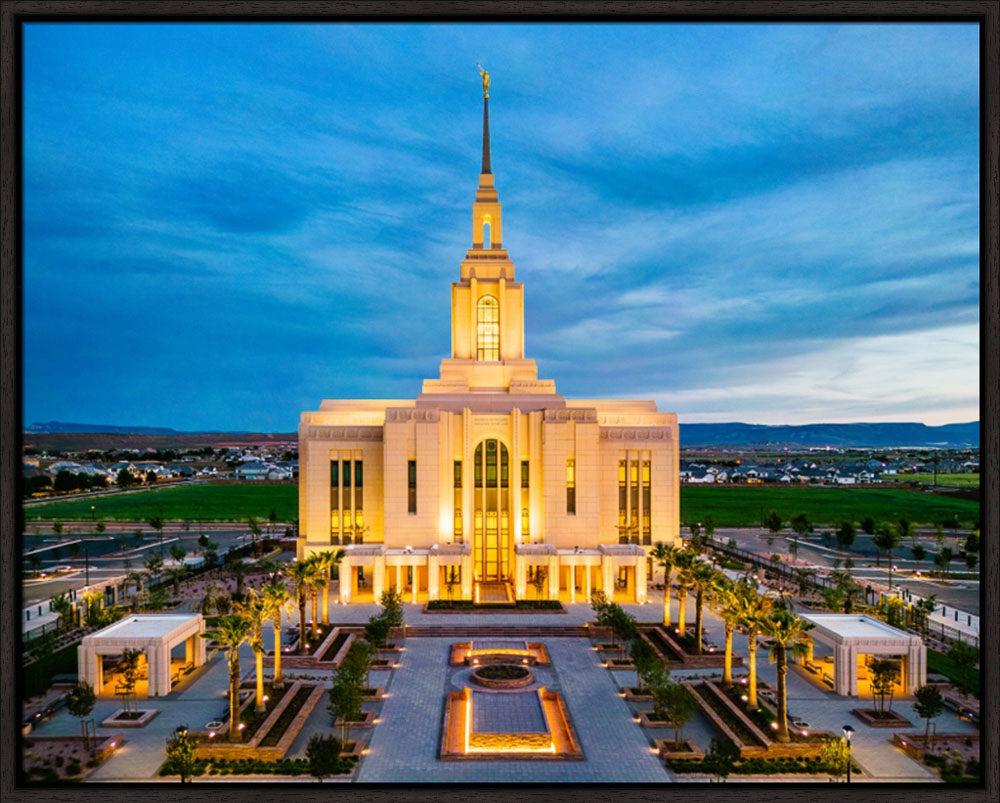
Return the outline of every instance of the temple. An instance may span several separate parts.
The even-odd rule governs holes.
[[[524,285],[517,281],[514,264],[504,247],[502,209],[490,162],[488,79],[484,72],[483,162],[472,206],[471,242],[451,291],[451,355],[441,361],[438,378],[424,380],[421,393],[413,400],[324,400],[317,411],[302,412],[299,429],[299,531],[297,555],[300,559],[335,546],[346,551],[341,567],[340,600],[345,603],[377,600],[382,591],[393,586],[412,602],[445,598],[485,600],[544,598],[586,602],[595,589],[621,601],[643,602],[652,566],[647,554],[655,542],[679,543],[678,427],[675,414],[659,412],[652,401],[568,400],[558,393],[553,380],[539,379],[535,361],[525,357]]]

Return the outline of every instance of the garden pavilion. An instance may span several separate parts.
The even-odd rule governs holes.
[[[833,688],[836,694],[856,696],[870,692],[867,663],[871,657],[900,658],[901,669],[896,691],[904,695],[912,695],[917,688],[926,683],[926,649],[921,638],[864,615],[840,614],[802,614],[801,618],[816,625],[809,633],[813,640],[833,649]],[[826,674],[813,660],[812,645],[810,641],[807,654],[803,662],[808,669]]]
[[[206,662],[206,642],[200,635],[206,631],[204,617],[200,614],[149,614],[131,615],[101,630],[84,637],[78,648],[78,674],[80,680],[90,683],[98,694],[105,693],[105,685],[109,684],[113,693],[112,678],[105,678],[102,655],[122,655],[126,649],[141,649],[146,660],[143,666],[146,683],[140,683],[136,690],[137,695],[146,685],[148,697],[164,696],[170,692],[174,680]],[[185,647],[184,659],[173,659],[171,653],[173,648],[183,643]]]

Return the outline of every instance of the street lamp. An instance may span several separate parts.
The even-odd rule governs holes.
[[[850,725],[844,725],[842,731],[848,748],[847,773],[847,783],[850,783],[851,775],[852,754],[851,741],[854,732],[854,728]]]
[[[90,508],[92,513],[92,521],[96,521],[95,506],[91,504]]]

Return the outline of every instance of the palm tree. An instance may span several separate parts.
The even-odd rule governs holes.
[[[769,615],[760,620],[761,631],[774,642],[769,654],[769,660],[776,664],[777,682],[777,712],[778,726],[776,738],[780,742],[787,742],[791,740],[788,732],[786,682],[788,653],[794,656],[801,656],[806,654],[805,633],[816,625],[798,617],[783,607],[771,611]]]
[[[269,612],[265,601],[260,594],[251,588],[249,589],[245,598],[237,607],[238,612],[251,622],[253,631],[252,642],[255,655],[256,689],[255,710],[259,712],[265,710],[263,683],[263,658],[264,654],[263,639],[263,623],[269,619]]]
[[[50,603],[50,608],[58,614],[57,625],[57,629],[61,631],[69,629],[71,624],[72,604],[65,593],[60,593],[51,598]]]
[[[332,580],[332,570],[334,566],[338,566],[346,554],[342,548],[337,550],[328,550],[321,552],[316,555],[317,564],[325,576],[325,583],[323,586],[322,615],[322,620],[323,624],[329,624],[329,590]]]
[[[709,564],[699,561],[694,561],[691,571],[692,584],[696,591],[696,623],[695,650],[696,654],[702,654],[703,606],[706,592],[710,593],[718,572]]]
[[[272,685],[277,688],[281,688],[283,684],[281,673],[281,615],[286,608],[291,597],[286,582],[282,579],[275,579],[272,583],[263,585],[260,592],[266,611],[272,618],[272,623],[274,631],[274,674]]]
[[[313,569],[313,577],[310,587],[310,592],[312,607],[312,633],[314,637],[318,639],[320,634],[319,607],[320,590],[327,594],[329,584],[321,566],[318,555],[314,555],[310,559]]]
[[[187,574],[187,568],[183,565],[169,567],[166,571],[168,577],[173,585],[174,596],[178,597],[180,593],[180,581],[185,578]]]
[[[738,614],[738,622],[746,629],[748,637],[748,667],[749,671],[748,708],[752,709],[757,707],[756,651],[761,620],[767,616],[773,604],[773,598],[759,594],[751,582],[736,585],[737,594],[736,607]]]
[[[737,585],[720,573],[716,577],[712,592],[715,610],[724,623],[725,642],[723,683],[729,686],[732,682],[732,647],[733,637],[736,627],[740,620],[740,612],[738,596],[740,592]]]
[[[696,559],[695,553],[686,549],[678,552],[674,565],[677,572],[678,600],[678,623],[677,632],[683,639],[686,634],[686,601],[689,588],[693,585],[694,579],[693,569]]]
[[[239,726],[239,694],[241,677],[239,653],[239,648],[253,639],[254,631],[252,620],[241,614],[218,616],[215,629],[200,634],[203,638],[215,640],[216,646],[212,652],[212,656],[220,650],[226,651],[229,671],[229,699],[230,705],[229,728],[229,742],[239,742],[241,733]]]
[[[295,596],[299,612],[299,654],[306,654],[306,639],[305,616],[306,607],[310,592],[311,585],[315,574],[314,565],[307,560],[298,560],[291,564],[288,571],[289,579],[296,584]]]
[[[665,629],[669,629],[671,623],[670,600],[670,580],[677,556],[680,551],[677,547],[658,542],[649,554],[664,572],[664,594],[663,625]]]

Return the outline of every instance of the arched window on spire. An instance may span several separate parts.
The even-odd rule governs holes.
[[[488,216],[484,218],[483,229],[483,247],[488,250],[492,248],[491,229],[491,222]]]
[[[477,359],[483,361],[499,361],[499,304],[495,297],[487,295],[480,298],[477,308]]]

